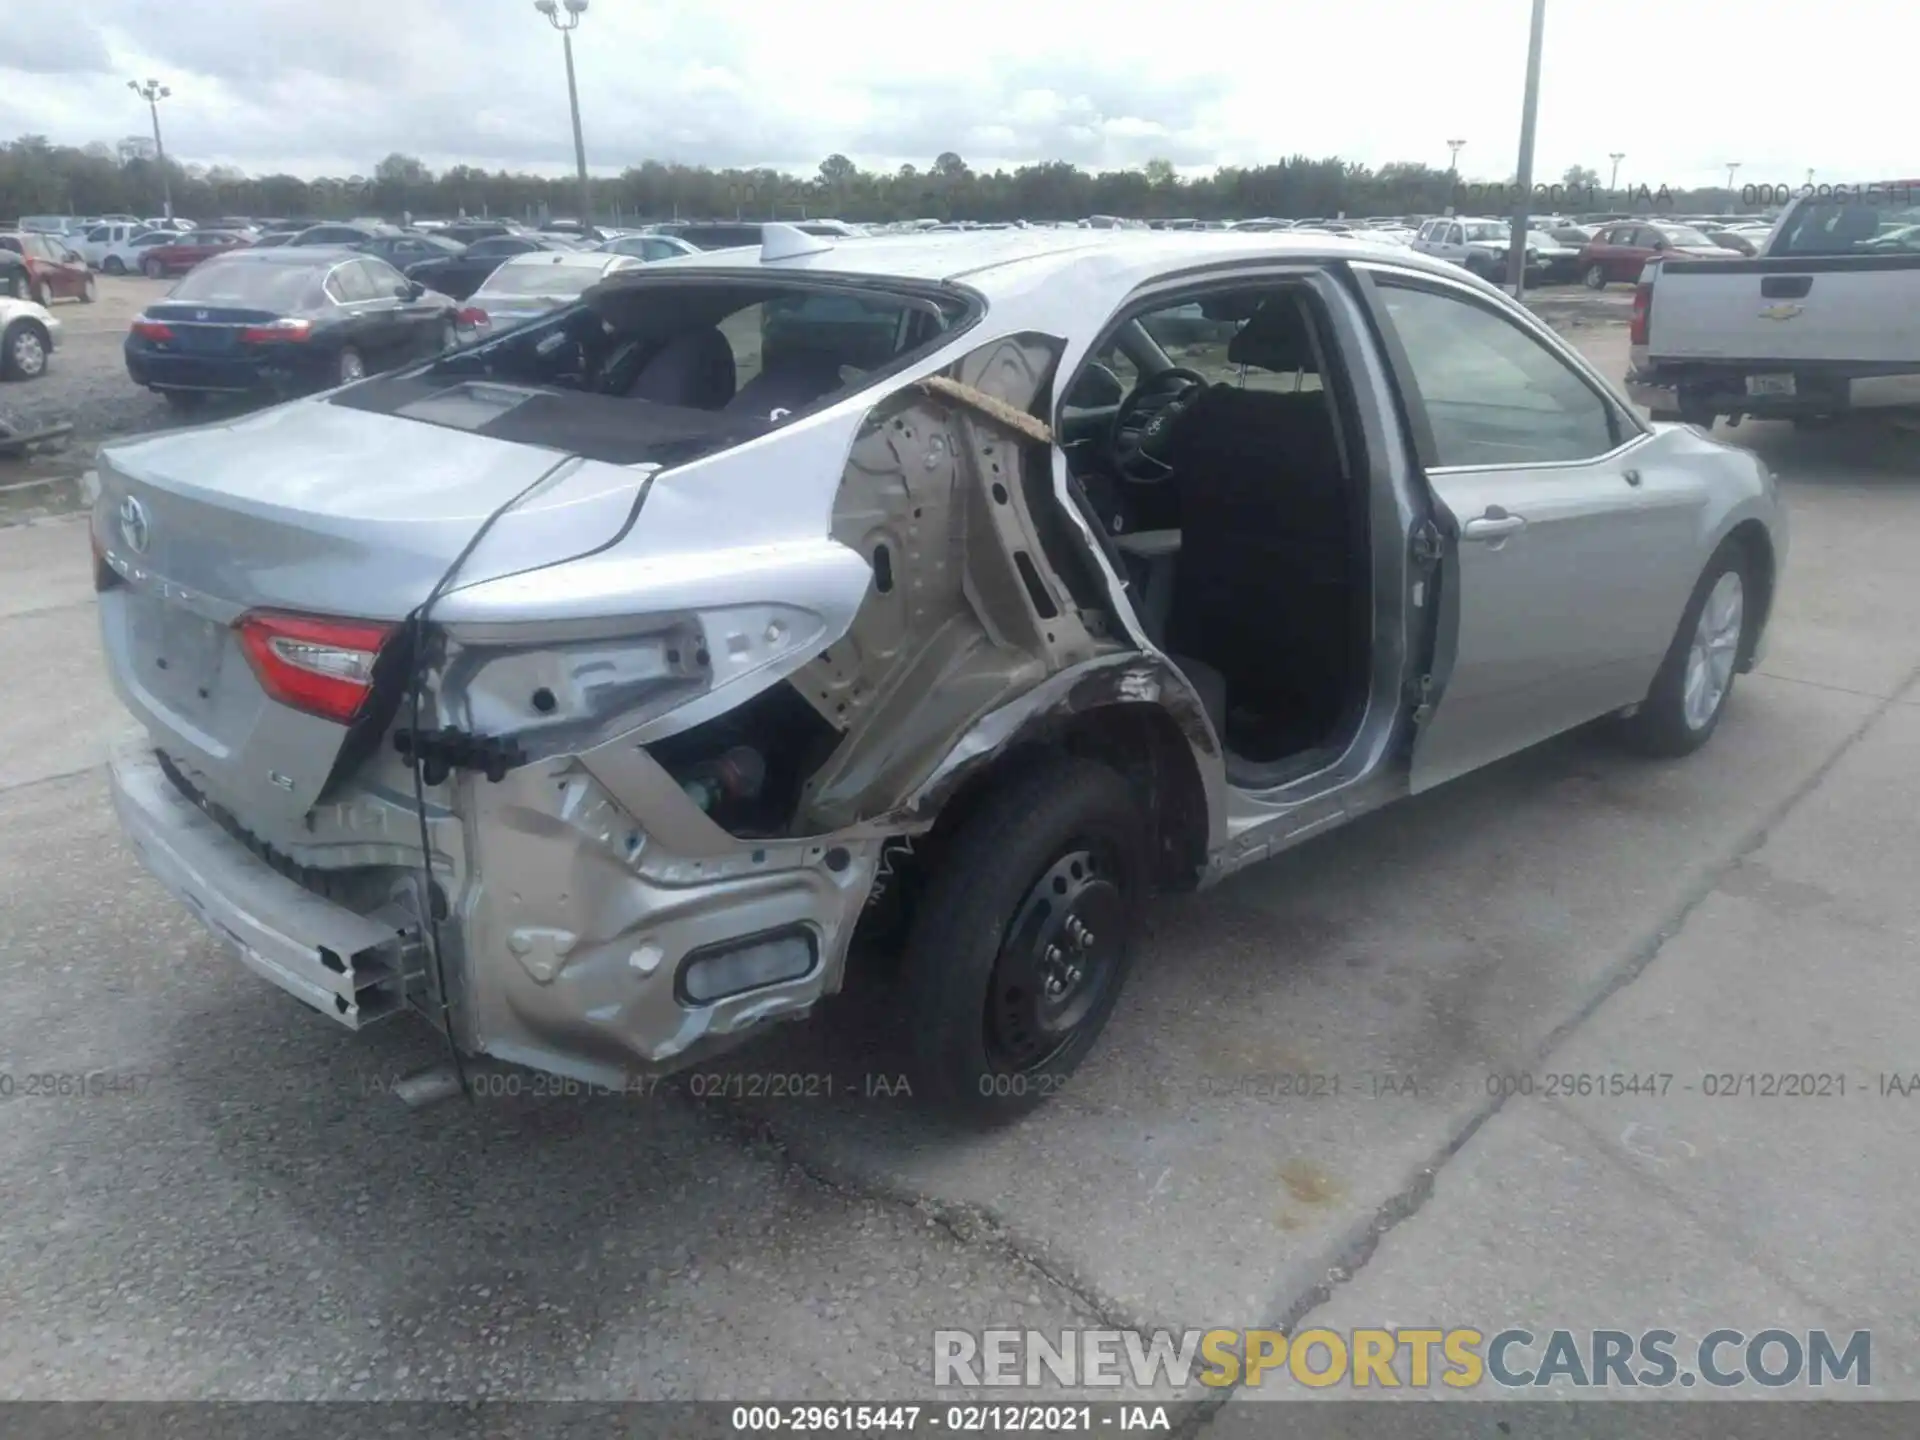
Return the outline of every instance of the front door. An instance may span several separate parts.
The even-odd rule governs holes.
[[[1374,280],[1405,359],[1400,382],[1420,426],[1427,481],[1453,532],[1440,576],[1441,626],[1429,712],[1416,739],[1412,783],[1417,792],[1642,698],[1680,619],[1675,577],[1687,574],[1703,494],[1677,468],[1664,463],[1639,423],[1548,342],[1491,302],[1446,283],[1377,275]]]

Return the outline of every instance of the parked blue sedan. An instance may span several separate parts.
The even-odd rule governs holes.
[[[459,342],[456,302],[407,278],[380,258],[336,247],[287,247],[243,251],[210,259],[193,270],[166,297],[133,320],[125,345],[126,368],[134,382],[160,393],[177,409],[194,408],[211,394],[276,399],[327,389],[440,353]]]

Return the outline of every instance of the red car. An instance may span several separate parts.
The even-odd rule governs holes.
[[[183,234],[176,242],[149,247],[141,257],[141,271],[151,279],[188,271],[207,259],[251,244],[247,237],[230,232],[210,231],[193,231]]]
[[[27,269],[31,299],[45,307],[56,298],[76,298],[90,303],[95,297],[95,280],[83,257],[66,245],[60,237],[29,231],[0,231],[0,249],[11,251],[22,258]]]
[[[1635,220],[1611,222],[1601,226],[1582,249],[1576,263],[1587,287],[1598,290],[1615,281],[1637,284],[1645,264],[1656,257],[1741,258],[1738,251],[1718,246],[1707,236],[1693,227],[1669,222]]]

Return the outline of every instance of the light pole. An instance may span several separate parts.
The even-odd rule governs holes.
[[[1533,0],[1517,173],[1518,195],[1514,211],[1508,260],[1508,280],[1516,299],[1523,293],[1527,244],[1530,231],[1529,200],[1530,196],[1544,22],[1545,0]]]
[[[157,107],[157,100],[170,97],[171,89],[152,78],[143,83],[129,79],[128,86],[149,103],[158,166],[163,187],[163,212],[165,219],[171,222],[173,218],[170,193],[170,182],[168,177]]]
[[[534,7],[562,34],[566,68],[579,189],[579,219],[583,230],[591,225],[591,203],[577,90],[571,44],[571,33],[578,25],[588,6],[588,0],[534,0]]]
[[[1625,152],[1610,152],[1609,157],[1612,163],[1612,169],[1610,175],[1609,191],[1610,195],[1617,190],[1617,177],[1620,164],[1625,157]]]
[[[1727,162],[1727,186],[1731,203],[1733,197],[1735,172],[1740,168],[1742,162]]]

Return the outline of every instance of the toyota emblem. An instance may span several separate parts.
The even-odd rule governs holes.
[[[145,509],[135,497],[127,496],[118,507],[118,518],[122,536],[130,550],[136,553],[146,553],[150,538],[149,523]]]

